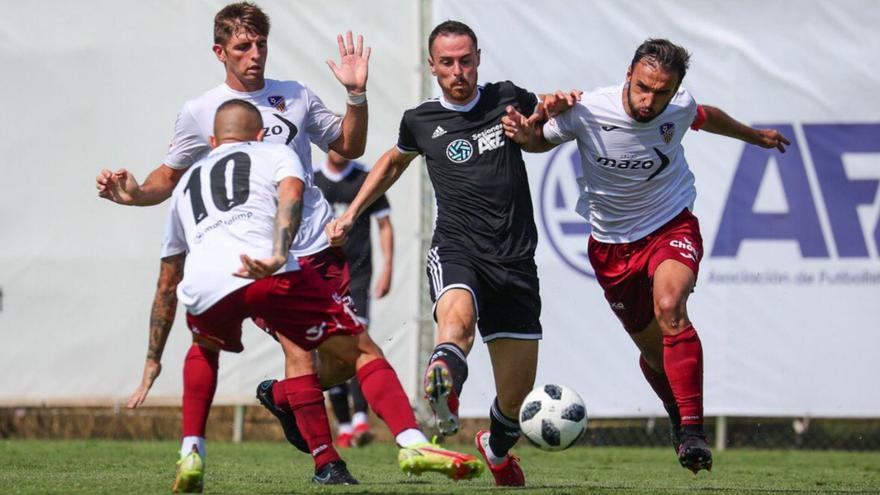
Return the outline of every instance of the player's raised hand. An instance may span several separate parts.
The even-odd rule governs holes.
[[[115,172],[104,169],[99,174],[96,179],[96,186],[99,197],[107,199],[120,204],[131,205],[139,188],[139,184],[131,173],[125,169],[120,169]]]
[[[758,141],[756,144],[766,149],[775,148],[777,149],[784,154],[786,150],[785,146],[791,144],[789,140],[775,129],[757,129]]]
[[[352,31],[347,31],[344,40],[342,35],[337,36],[340,58],[339,66],[330,58],[326,62],[337,79],[346,89],[351,94],[360,94],[365,92],[368,75],[368,64],[371,51],[370,47],[363,48],[363,35],[357,35],[357,45],[354,45]]]
[[[161,363],[155,359],[147,358],[144,368],[142,380],[140,384],[128,400],[127,407],[133,409],[141,405],[145,400],[154,382],[161,372]]]
[[[334,219],[325,226],[325,232],[331,246],[342,246],[348,241],[348,233],[351,229],[353,222],[344,220],[340,218],[341,219]]]
[[[241,254],[240,258],[242,265],[233,275],[240,278],[255,279],[253,280],[264,278],[272,275],[285,265],[287,261],[286,256],[273,256],[269,258],[261,259],[255,259],[251,258],[245,254]]]
[[[566,111],[574,106],[581,98],[583,92],[579,90],[574,89],[567,93],[563,93],[562,91],[556,91],[556,93],[544,95],[543,102],[544,107],[547,111],[548,117],[554,117]]]

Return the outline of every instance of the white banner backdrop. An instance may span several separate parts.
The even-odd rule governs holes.
[[[127,167],[141,180],[162,160],[182,103],[223,82],[224,72],[212,53],[214,15],[226,1],[148,2],[99,0],[84,3],[42,0],[6,6],[0,21],[0,63],[4,68],[2,103],[0,206],[3,244],[0,250],[0,335],[5,343],[0,351],[0,404],[69,403],[101,403],[124,401],[139,382],[147,344],[149,313],[159,267],[159,244],[165,205],[148,208],[122,207],[97,198],[93,183],[99,169]],[[336,35],[350,29],[365,36],[366,44],[373,47],[369,80],[370,122],[368,149],[362,161],[370,164],[396,141],[399,115],[419,98],[421,52],[417,43],[420,15],[417,2],[371,1],[368,8],[356,1],[294,2],[268,0],[259,2],[272,19],[268,76],[279,79],[298,79],[312,88],[332,110],[344,111],[345,93],[324,62],[338,57]],[[416,390],[416,331],[418,295],[422,283],[418,227],[419,171],[414,169],[390,192],[396,236],[396,267],[391,295],[374,306],[372,331],[411,393]],[[254,402],[255,385],[265,377],[279,377],[284,369],[279,346],[254,327],[248,324],[242,355],[223,354],[216,402]],[[163,360],[164,367],[147,404],[180,403],[181,365],[190,340],[180,309]],[[395,23],[385,22],[392,12]]]
[[[621,84],[635,48],[647,37],[665,37],[688,48],[694,55],[684,84],[699,102],[718,106],[746,124],[778,127],[793,143],[784,156],[705,132],[690,132],[683,143],[697,182],[696,215],[700,218],[705,250],[698,286],[688,308],[703,343],[705,359],[705,410],[708,415],[791,415],[855,417],[880,415],[880,390],[877,386],[880,308],[880,234],[878,193],[880,174],[880,101],[871,96],[880,84],[880,72],[870,68],[880,43],[875,27],[880,21],[880,5],[873,1],[807,2],[765,1],[710,2],[530,1],[436,1],[434,20],[458,19],[474,28],[482,50],[481,81],[509,80],[537,92]],[[573,143],[546,154],[527,157],[540,240],[537,256],[542,285],[544,332],[537,381],[569,384],[582,394],[593,416],[664,414],[659,402],[638,371],[638,352],[606,304],[586,258],[587,224],[573,212],[579,163]],[[468,416],[486,416],[494,393],[485,345],[476,344],[470,358],[470,377],[463,396],[462,413]]]

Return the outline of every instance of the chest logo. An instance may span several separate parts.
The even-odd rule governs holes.
[[[659,128],[660,135],[665,143],[668,144],[670,143],[674,135],[674,123],[670,122],[662,124]]]
[[[447,132],[443,127],[438,125],[435,129],[432,135],[432,139],[436,139],[436,138],[446,134]]]
[[[281,96],[269,96],[268,99],[269,104],[280,112],[284,112],[286,108],[285,99]]]
[[[467,139],[458,139],[453,141],[447,146],[446,151],[447,158],[453,162],[458,163],[462,163],[468,161],[473,154],[474,150],[473,146]]]

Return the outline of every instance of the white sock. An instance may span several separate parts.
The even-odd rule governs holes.
[[[198,436],[187,436],[183,438],[181,447],[180,456],[182,458],[191,453],[195,445],[201,457],[204,459],[206,455],[205,444],[205,438]]]
[[[353,428],[351,423],[339,423],[338,426],[338,433],[341,434],[348,434],[353,433]]]
[[[352,425],[357,426],[368,422],[368,415],[364,412],[355,412],[352,418]]]
[[[400,446],[405,448],[422,443],[427,443],[428,439],[424,435],[421,430],[415,428],[411,428],[403,431],[395,436],[396,443]]]

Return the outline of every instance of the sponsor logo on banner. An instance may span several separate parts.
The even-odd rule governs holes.
[[[458,139],[453,141],[447,146],[446,151],[447,158],[453,162],[458,163],[467,162],[472,155],[474,150],[473,146],[467,139]]]
[[[566,265],[581,275],[591,278],[596,278],[587,255],[587,240],[591,229],[589,223],[574,211],[580,192],[579,180],[582,174],[577,146],[571,142],[560,146],[551,152],[540,183],[538,205],[540,222],[546,234],[545,238],[558,258]]]
[[[670,122],[662,124],[659,128],[660,135],[665,143],[668,144],[670,143],[674,135],[674,123]]]

